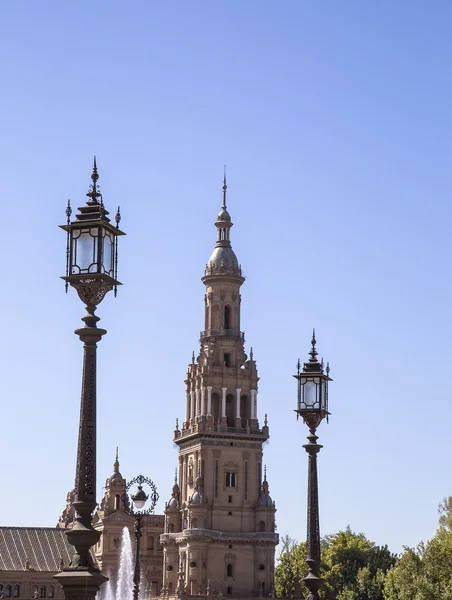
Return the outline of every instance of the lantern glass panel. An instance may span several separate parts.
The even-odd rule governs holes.
[[[317,405],[317,386],[315,382],[311,380],[309,380],[304,383],[304,387],[303,400],[307,408],[317,408],[316,403]]]
[[[146,501],[144,500],[133,500],[134,506],[138,509],[140,509],[144,507],[146,503]]]
[[[87,229],[73,230],[72,235],[72,255],[71,274],[85,274],[98,272],[98,228]]]
[[[113,234],[107,230],[103,230],[103,272],[107,274],[113,278],[114,273],[113,271],[114,257],[114,243]]]

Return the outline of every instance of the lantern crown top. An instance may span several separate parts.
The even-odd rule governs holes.
[[[300,376],[300,373],[314,373],[323,374],[324,372],[323,358],[321,362],[318,361],[318,353],[316,349],[316,344],[315,329],[313,329],[311,341],[311,348],[309,354],[309,360],[303,364],[303,368],[301,372],[301,366],[300,359],[298,359],[297,366],[297,377]],[[329,364],[327,368],[329,374]]]
[[[93,166],[93,170],[91,176],[92,184],[90,185],[88,193],[86,195],[89,199],[87,202],[88,205],[97,205],[102,204],[102,196],[98,187],[97,182],[99,178],[96,160],[96,156],[94,156]]]

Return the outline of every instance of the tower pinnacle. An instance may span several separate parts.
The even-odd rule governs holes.
[[[224,167],[224,177],[222,189],[223,193],[223,197],[222,208],[225,212],[227,208],[226,203],[226,193],[227,189],[226,176],[226,164]]]

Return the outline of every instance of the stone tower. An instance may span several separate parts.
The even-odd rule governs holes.
[[[252,350],[248,359],[244,346],[244,334],[241,330],[241,286],[245,280],[230,241],[232,222],[226,206],[226,176],[223,183],[223,204],[216,221],[217,241],[202,278],[205,287],[205,324],[200,336],[200,351],[197,358],[193,355],[187,372],[185,417],[181,430],[177,424],[173,439],[179,448],[179,482],[175,482],[172,495],[165,508],[165,532],[161,537],[164,553],[164,568],[163,595],[226,595],[234,597],[272,596],[273,588],[275,547],[279,538],[275,531],[275,506],[270,496],[266,476],[262,479],[263,444],[270,437],[266,418],[263,427],[259,426],[257,405],[258,375]]]

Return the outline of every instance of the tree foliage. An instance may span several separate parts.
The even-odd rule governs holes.
[[[362,533],[355,533],[349,528],[322,539],[321,544],[322,553],[321,576],[324,582],[320,592],[322,600],[452,600],[452,495],[438,505],[439,527],[434,537],[426,543],[420,542],[416,548],[405,547],[403,553],[398,558],[388,550],[387,546],[377,546]],[[296,598],[307,595],[304,585],[298,586],[299,580],[307,575],[306,558],[306,542],[298,544],[287,536],[282,540],[282,547],[275,573],[275,590],[278,598]]]
[[[390,553],[387,547],[379,547],[369,540],[362,534],[357,534],[348,529],[322,539],[322,554],[321,575],[324,581],[320,596],[326,600],[383,600],[383,590],[385,573],[394,564],[396,557]],[[275,572],[275,590],[278,598],[291,598],[300,596],[297,589],[297,580],[298,574],[301,578],[307,575],[306,558],[306,543],[297,544],[284,538],[283,546]],[[301,592],[305,595],[303,584]]]

